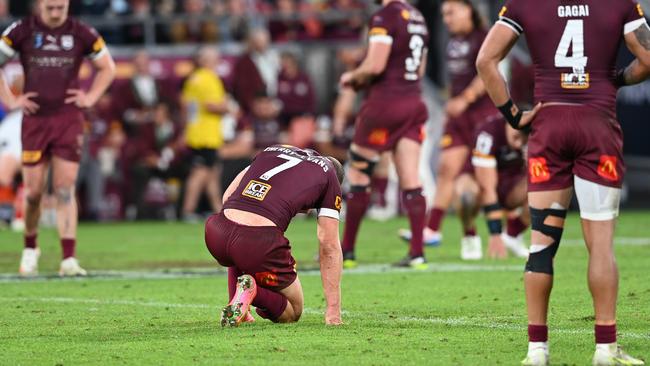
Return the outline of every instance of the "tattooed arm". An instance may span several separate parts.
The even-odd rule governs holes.
[[[647,24],[643,24],[636,29],[635,31],[625,34],[624,38],[628,49],[637,57],[624,71],[623,76],[625,85],[633,85],[645,81],[650,75],[650,29]]]

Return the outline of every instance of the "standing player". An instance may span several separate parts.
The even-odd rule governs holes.
[[[522,208],[527,210],[527,200],[526,167],[524,157],[524,146],[526,137],[520,132],[507,125],[501,117],[484,123],[479,127],[472,159],[475,176],[481,190],[481,202],[486,218],[490,235],[488,251],[490,257],[506,258],[506,248],[518,257],[524,258],[528,256],[528,251],[523,244],[522,234],[529,224],[529,219],[527,213],[521,213]],[[504,214],[504,210],[508,210],[508,229],[506,233],[502,233],[502,221]]]
[[[427,245],[437,245],[442,241],[441,229],[442,221],[447,210],[455,199],[463,229],[463,236],[461,242],[461,258],[465,260],[477,260],[482,258],[481,238],[476,234],[475,219],[480,207],[479,198],[479,188],[473,174],[471,156],[477,127],[491,117],[498,116],[498,112],[494,107],[486,93],[483,83],[476,73],[475,61],[482,43],[487,33],[479,13],[470,0],[444,0],[441,9],[444,22],[451,36],[446,48],[446,55],[451,87],[451,99],[447,102],[446,111],[447,120],[444,128],[444,132],[439,144],[441,150],[436,177],[436,191],[434,201],[424,233],[424,240]],[[407,230],[400,230],[400,236],[404,239],[409,239],[412,233]]]
[[[248,309],[252,303],[260,317],[276,322],[295,322],[299,320],[303,309],[304,298],[302,288],[295,269],[295,261],[291,254],[291,247],[284,234],[292,218],[299,212],[314,208],[318,209],[318,222],[317,235],[320,245],[320,267],[325,298],[327,305],[325,321],[328,325],[341,325],[340,302],[340,287],[342,260],[339,238],[339,213],[342,201],[340,185],[344,175],[342,165],[334,158],[321,156],[313,150],[301,149],[286,145],[275,145],[265,149],[257,155],[251,165],[239,173],[223,195],[224,211],[210,217],[206,223],[205,240],[209,251],[221,265],[228,267],[228,284],[230,303],[223,310],[221,321],[222,326],[236,326],[243,322],[255,321]]]
[[[368,94],[356,122],[353,142],[350,148],[350,168],[348,172],[350,191],[347,197],[347,208],[343,244],[344,258],[348,267],[355,262],[354,247],[361,220],[369,205],[371,176],[382,152],[391,150],[402,190],[402,198],[407,211],[413,235],[408,256],[396,265],[417,268],[426,268],[422,238],[426,205],[422,192],[419,171],[420,146],[423,139],[423,126],[427,119],[427,110],[421,99],[420,80],[425,70],[428,39],[428,31],[423,17],[418,10],[402,0],[382,0],[383,7],[370,19],[368,52],[360,67],[341,75],[341,86],[357,89],[368,88]]]
[[[613,237],[624,171],[622,156],[622,131],[616,119],[616,87],[642,82],[650,73],[650,32],[640,6],[629,0],[596,0],[564,1],[509,0],[501,11],[499,22],[493,27],[480,51],[477,66],[491,98],[511,125],[516,128],[531,130],[528,146],[529,190],[528,197],[532,222],[531,253],[526,265],[525,284],[528,313],[529,352],[524,365],[548,365],[547,318],[549,299],[553,281],[553,260],[560,242],[568,206],[574,190],[579,203],[583,233],[589,254],[588,282],[594,304],[596,349],[593,359],[593,365],[641,365],[645,363],[622,352],[616,342],[616,309],[618,286],[618,272],[613,250]],[[508,53],[520,34],[525,32],[535,68],[535,99],[540,103],[530,112],[522,112],[510,99],[505,81],[498,70],[498,64]],[[622,38],[637,59],[618,74],[615,69],[616,58]]]
[[[75,197],[75,183],[78,172],[83,134],[83,120],[82,109],[92,106],[110,85],[114,76],[114,63],[100,35],[93,29],[77,20],[68,17],[69,0],[40,0],[38,4],[39,14],[15,22],[5,30],[0,41],[0,64],[4,64],[18,52],[25,75],[24,94],[16,96],[11,94],[4,79],[0,79],[0,99],[12,109],[23,109],[24,115],[22,129],[22,146],[23,180],[26,190],[25,231],[24,248],[19,273],[28,276],[37,274],[39,252],[37,245],[37,226],[40,214],[40,204],[49,165],[52,165],[53,173],[52,178],[57,204],[57,226],[63,252],[59,274],[64,276],[71,275],[85,275],[86,271],[80,267],[75,257],[77,218],[77,209]],[[79,67],[86,56],[91,60],[97,71],[93,84],[87,92],[79,88]]]

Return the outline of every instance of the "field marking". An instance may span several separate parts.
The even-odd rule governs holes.
[[[615,237],[614,242],[615,246],[650,246],[650,238],[646,237]],[[571,238],[569,239],[562,239],[560,245],[565,244],[571,246],[584,246],[584,238]]]
[[[526,331],[527,326],[504,323],[498,321],[520,319],[525,322],[525,317],[507,316],[481,317],[404,317],[381,319],[375,315],[374,319],[388,322],[392,321],[406,323],[425,323],[455,327],[471,327],[522,332]],[[218,309],[217,305],[190,303],[176,303],[154,302],[131,300],[83,298],[57,297],[2,297],[0,302],[32,302],[55,303],[71,303],[97,305],[117,305],[146,307],[190,309]],[[551,333],[556,334],[579,335],[592,335],[594,331],[587,329],[552,328]],[[624,338],[650,340],[650,333],[624,332],[617,333]],[[310,315],[324,315],[321,309],[305,308],[302,313]],[[363,313],[343,311],[343,315],[353,318],[364,316]]]

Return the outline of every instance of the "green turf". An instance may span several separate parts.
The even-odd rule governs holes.
[[[428,258],[439,271],[423,272],[347,273],[343,281],[344,327],[328,328],[323,325],[324,302],[318,275],[309,272],[301,277],[305,293],[305,313],[299,324],[279,325],[261,320],[235,329],[222,329],[217,322],[218,308],[226,302],[226,278],[218,275],[187,278],[137,279],[98,278],[79,280],[50,280],[18,281],[0,278],[0,365],[68,365],[91,364],[168,365],[172,364],[261,365],[381,365],[385,364],[440,365],[516,365],[525,354],[526,339],[521,260],[511,259],[501,263],[487,259],[469,266],[482,266],[492,271],[461,271],[458,246],[459,230],[456,218],[445,221],[445,244],[440,248],[427,249]],[[148,271],[175,268],[217,268],[204,246],[201,225],[141,223],[80,226],[78,257],[88,270],[121,270]],[[574,240],[561,248],[556,261],[556,282],[551,307],[551,351],[554,364],[588,365],[593,347],[591,302],[586,284],[586,250]],[[617,249],[621,278],[619,310],[620,341],[630,353],[648,359],[650,346],[650,283],[646,272],[650,245],[621,245]],[[362,264],[385,263],[399,259],[407,250],[395,237],[395,231],[406,223],[403,219],[382,223],[364,222],[357,254]],[[300,268],[313,268],[317,246],[313,220],[295,221],[288,233]],[[0,273],[15,273],[20,255],[21,236],[0,231]],[[617,236],[647,238],[649,212],[624,212]],[[39,238],[43,251],[40,272],[55,273],[60,253],[54,232],[44,230]],[[570,216],[565,239],[579,239],[580,231],[576,216]]]

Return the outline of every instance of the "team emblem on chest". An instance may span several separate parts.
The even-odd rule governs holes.
[[[61,38],[61,45],[64,50],[71,50],[74,46],[74,37],[71,35],[62,35]]]

